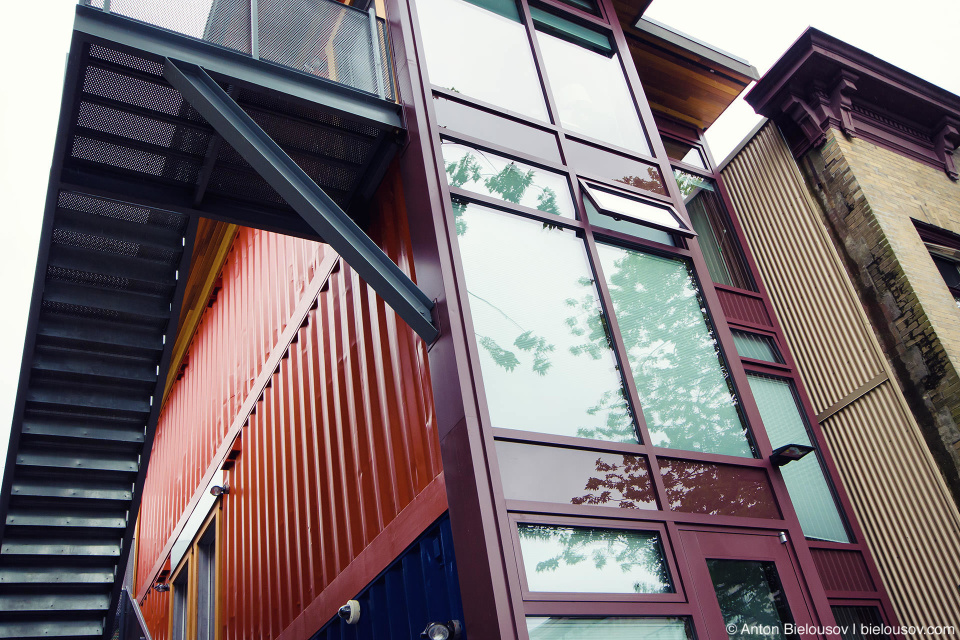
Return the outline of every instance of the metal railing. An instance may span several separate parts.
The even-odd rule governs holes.
[[[234,50],[262,60],[268,61],[361,90],[391,101],[395,100],[390,55],[385,24],[372,7],[366,11],[331,0],[173,0],[166,2],[151,0],[80,0],[80,4],[133,19]]]
[[[124,587],[122,591],[115,618],[115,626],[110,640],[152,640],[139,607]]]

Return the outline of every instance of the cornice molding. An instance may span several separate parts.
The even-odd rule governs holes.
[[[777,122],[796,158],[822,145],[830,128],[837,129],[848,137],[858,137],[944,171],[953,181],[958,179],[956,151],[960,145],[960,97],[950,93],[831,36],[809,27],[745,97],[756,112]]]

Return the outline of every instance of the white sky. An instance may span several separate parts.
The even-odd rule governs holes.
[[[44,0],[30,3],[5,3],[0,27],[0,42],[4,43],[4,62],[0,66],[0,196],[4,229],[0,236],[0,267],[4,313],[0,317],[0,449],[5,449],[19,373],[26,319],[34,275],[39,230],[58,115],[65,59],[70,36],[75,0]],[[959,95],[960,93],[960,49],[955,31],[960,22],[960,0],[928,0],[909,5],[877,0],[806,0],[802,2],[747,0],[655,0],[646,15],[751,62],[763,74],[809,24]],[[745,136],[758,120],[746,103],[738,100],[710,130],[707,137],[718,163]]]

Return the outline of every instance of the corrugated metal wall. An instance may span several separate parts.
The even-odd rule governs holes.
[[[222,548],[223,612],[229,638],[277,637],[440,472],[441,466],[424,343],[343,263],[323,285],[312,279],[323,258],[323,246],[242,228],[223,270],[223,288],[208,311],[189,350],[189,365],[173,390],[162,415],[141,510],[138,593],[151,578],[165,544],[248,394],[262,394],[242,434],[242,452],[228,476],[232,492],[222,500]],[[405,271],[410,272],[412,262],[398,173],[390,172],[378,196],[379,207],[368,232]],[[256,380],[286,326],[299,327],[264,390],[254,387]],[[165,595],[151,592],[144,605],[153,633],[166,634]],[[305,292],[318,292],[315,308],[301,300]],[[299,304],[307,315],[290,315]]]
[[[356,597],[360,605],[361,616],[356,625],[348,625],[337,617],[320,630],[311,640],[415,640],[430,622],[463,621],[463,616],[449,519],[445,516]],[[464,631],[463,640],[468,640]]]
[[[824,415],[822,425],[846,487],[902,624],[929,625],[960,624],[960,516],[897,386],[890,381],[891,372],[821,218],[821,214],[777,128],[768,122],[722,171],[726,184],[818,415]]]

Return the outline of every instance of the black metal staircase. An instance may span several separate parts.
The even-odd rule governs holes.
[[[146,0],[100,2],[98,7],[78,6],[68,64],[9,450],[0,495],[0,638],[76,638],[111,637],[117,612],[136,604],[121,600],[121,583],[128,558],[199,218],[206,217],[329,242],[426,340],[435,337],[429,301],[358,228],[348,215],[362,209],[377,187],[403,133],[399,106],[392,101],[392,77],[383,23],[372,14],[328,0],[219,0],[212,3],[201,34],[177,33],[177,6],[169,4],[170,21],[157,25],[135,20]],[[198,111],[172,81],[199,105]]]

